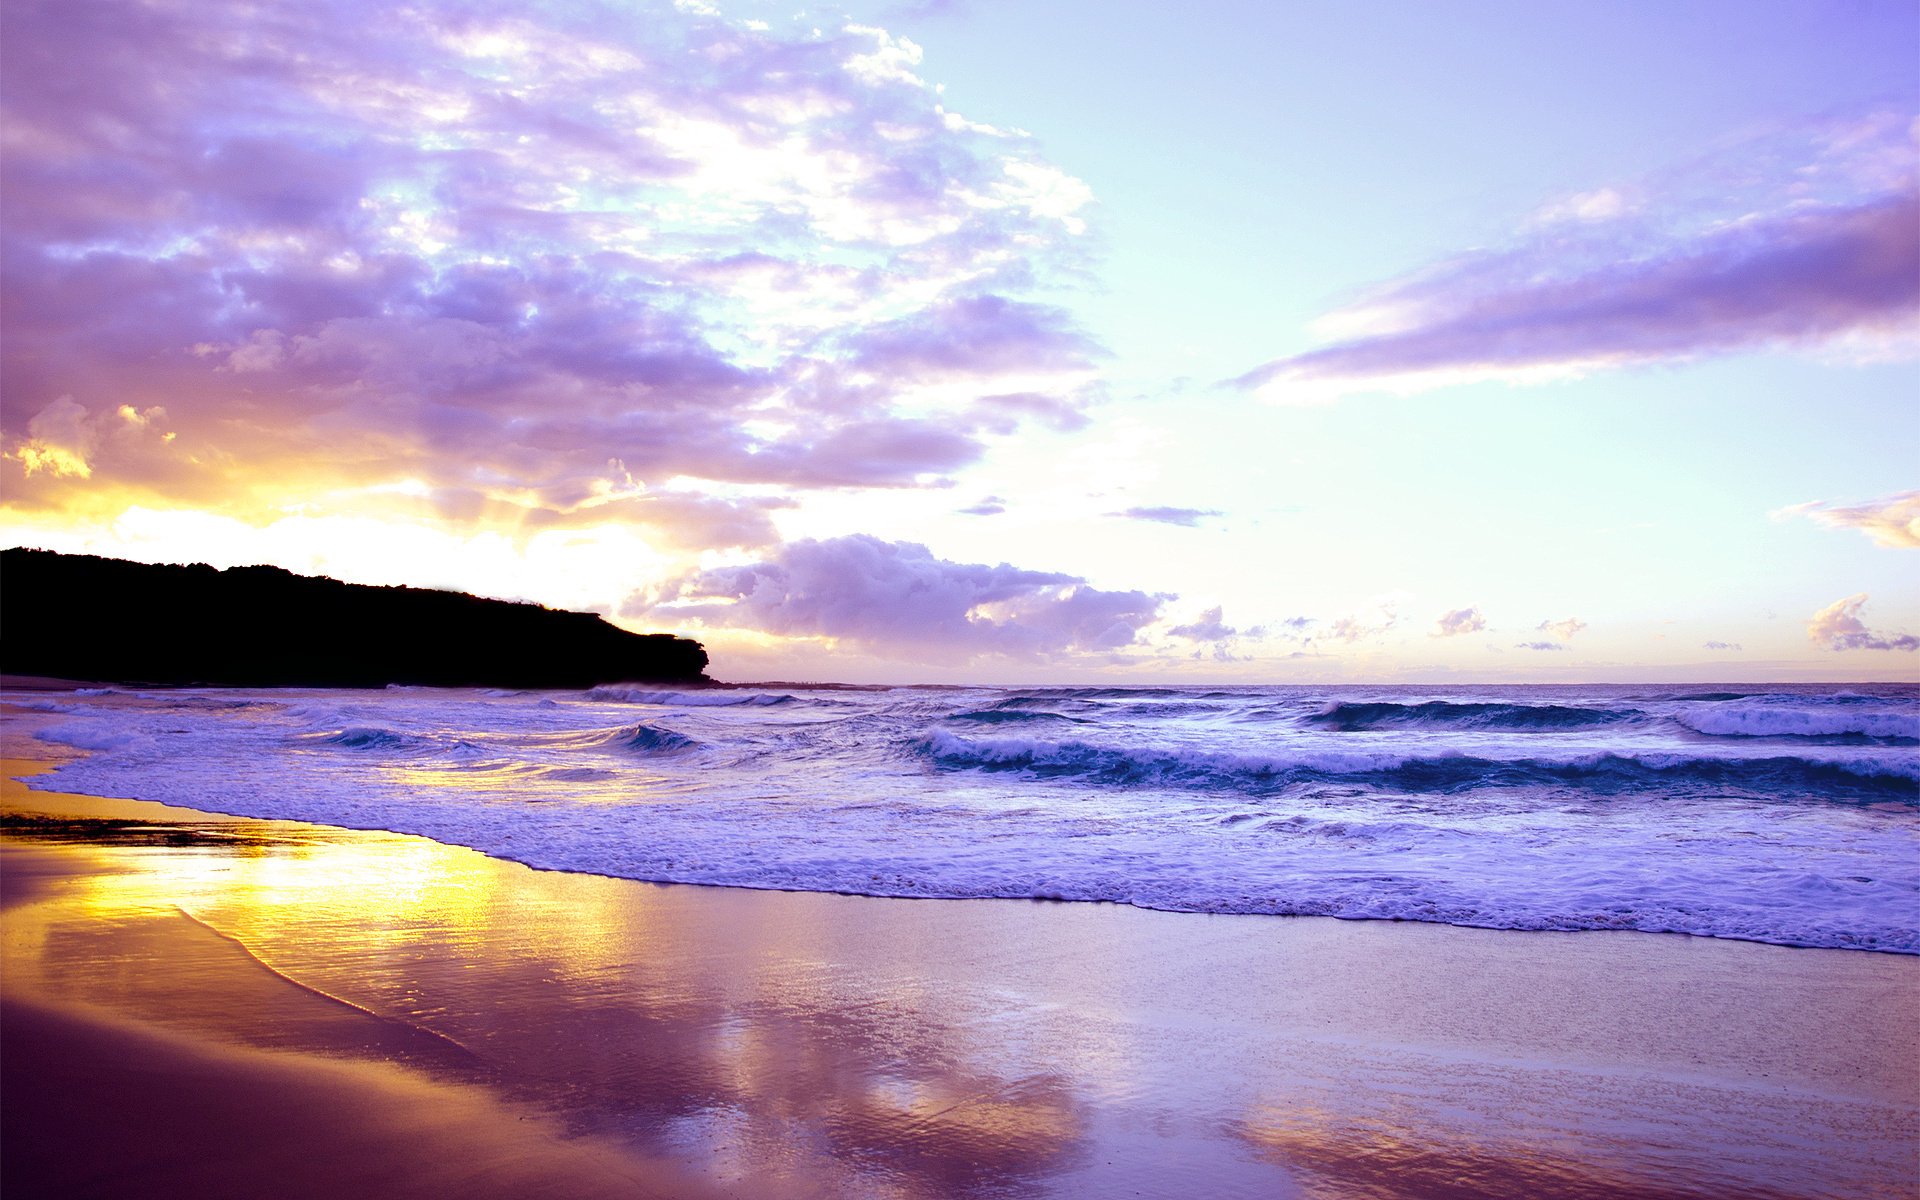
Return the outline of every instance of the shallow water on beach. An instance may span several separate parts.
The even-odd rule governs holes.
[[[911,903],[819,894],[676,887],[527,869],[421,839],[256,821],[224,826],[178,812],[144,821],[75,820],[5,837],[5,986],[49,1006],[111,1016],[194,1043],[266,1051],[279,1063],[371,1061],[488,1095],[579,1138],[688,1170],[735,1195],[890,1200],[1131,1195],[1390,1200],[1895,1196],[1912,1168],[1914,1031],[1897,998],[1911,991],[1913,959],[1633,935],[1516,935],[1428,926],[1151,913],[1100,905]],[[110,1094],[157,1086],[137,1051],[91,1065]],[[321,1108],[289,1140],[325,1147],[338,1112]],[[208,1130],[214,1159],[249,1164],[253,1149]],[[202,1101],[219,1083],[203,1070],[173,1105]],[[370,1163],[369,1194],[386,1194],[379,1172],[410,1173],[398,1160]],[[481,1182],[495,1177],[500,1148],[474,1145]],[[193,1195],[155,1174],[154,1195]],[[110,1099],[92,1119],[118,1119]]]
[[[918,897],[1007,897],[1107,901],[1177,911],[1387,918],[1496,928],[1680,932],[1794,945],[1920,954],[1920,685],[1692,687],[723,688],[673,691],[637,686],[540,693],[399,688],[376,691],[89,691],[22,700],[55,718],[39,736],[90,751],[35,786],[157,800],[204,810],[415,833],[536,866],[654,881]]]

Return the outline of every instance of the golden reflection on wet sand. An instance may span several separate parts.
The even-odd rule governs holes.
[[[908,901],[654,885],[539,871],[419,839],[26,793],[6,784],[4,978],[8,991],[228,1045],[391,1064],[524,1107],[575,1136],[681,1165],[740,1194],[909,1198],[1009,1196],[1899,1195],[1916,1170],[1915,960],[1633,935],[1516,935],[1433,927],[1170,915],[1107,906]]]

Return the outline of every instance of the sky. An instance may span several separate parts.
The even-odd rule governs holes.
[[[0,543],[168,562],[267,563],[356,582],[441,587],[602,613],[625,627],[700,638],[717,678],[887,682],[1438,682],[1912,680],[1920,673],[1920,10],[1906,0],[1562,3],[854,3],[424,3],[12,0],[0,16]]]

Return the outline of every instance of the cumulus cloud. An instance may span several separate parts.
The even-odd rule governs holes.
[[[1742,146],[1686,175],[1653,182],[1643,205],[1608,187],[1547,205],[1516,245],[1471,251],[1383,286],[1322,324],[1337,338],[1330,345],[1271,361],[1234,381],[1278,400],[1312,401],[1362,387],[1407,391],[1481,379],[1524,381],[1620,366],[1781,347],[1875,356],[1911,354],[1920,342],[1920,201],[1910,169],[1909,113],[1876,113],[1849,123],[1823,124]]]
[[[1516,648],[1535,651],[1565,651],[1569,647],[1562,643],[1551,641],[1535,641],[1516,644]]]
[[[1907,633],[1891,634],[1870,630],[1859,616],[1869,597],[1863,593],[1837,601],[1815,613],[1809,620],[1807,627],[1809,640],[1835,651],[1862,649],[1908,651],[1920,650],[1920,637]]]
[[[1435,632],[1429,636],[1439,637],[1450,637],[1479,632],[1486,628],[1486,621],[1477,606],[1445,612],[1437,618]]]
[[[1535,628],[1539,631],[1549,633],[1563,642],[1571,641],[1575,635],[1587,628],[1587,623],[1573,616],[1559,621],[1544,620]]]
[[[0,441],[12,507],[54,511],[128,491],[155,502],[253,511],[386,511],[404,480],[446,513],[516,514],[529,525],[597,518],[678,520],[689,488],[705,489],[717,537],[766,541],[763,501],[792,489],[935,484],[1029,422],[1069,429],[1080,417],[1089,367],[1102,353],[1065,313],[1022,294],[1079,267],[1085,187],[1044,162],[1024,136],[964,120],[918,74],[919,48],[876,27],[782,28],[728,20],[704,5],[477,7],[447,0],[375,9],[338,2],[28,3],[0,8],[0,104],[9,133],[0,275],[10,306],[0,361]],[[172,443],[113,446],[122,408],[164,411]]]
[[[854,536],[791,542],[761,561],[694,572],[627,604],[623,615],[664,614],[713,626],[747,627],[786,637],[826,638],[878,654],[952,663],[989,655],[1028,657],[1118,651],[1140,642],[1142,631],[1158,620],[1167,596],[1095,588],[1073,575],[939,559],[925,545]]]
[[[1920,491],[1904,491],[1853,505],[1842,505],[1827,501],[1811,501],[1779,509],[1772,514],[1775,519],[1804,516],[1829,527],[1858,529],[1879,545],[1894,548],[1920,548]]]
[[[1168,631],[1169,636],[1193,642],[1211,644],[1211,656],[1218,661],[1243,661],[1245,657],[1234,652],[1242,638],[1257,639],[1265,635],[1265,628],[1258,626],[1243,628],[1234,627],[1224,622],[1224,606],[1215,606],[1202,612],[1191,622],[1171,627]],[[1196,649],[1193,657],[1203,657],[1203,650]]]
[[[1704,648],[1717,651],[1742,651],[1742,646],[1738,643],[1714,640],[1704,643]]]
[[[1115,517],[1195,528],[1202,519],[1221,515],[1220,510],[1199,509],[1169,506],[1138,506],[1107,514]]]

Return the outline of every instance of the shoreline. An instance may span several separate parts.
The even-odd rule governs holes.
[[[1911,957],[1620,931],[1612,938],[1400,922],[1168,913],[1122,905],[1007,900],[970,904],[638,882],[532,868],[418,838],[27,790],[8,763],[5,808],[83,823],[49,837],[5,829],[6,995],[154,1033],[228,1051],[270,1056],[300,1074],[319,1062],[373,1063],[532,1118],[564,1159],[579,1138],[691,1196],[707,1185],[750,1195],[1176,1195],[1903,1195],[1920,1179],[1920,966]],[[143,1102],[140,1088],[109,1098],[83,1135],[126,1170],[174,1170],[115,1128]],[[365,1137],[344,1097],[303,1116],[302,1139]],[[8,1055],[8,1104],[50,1103],[51,1093]],[[5,719],[8,756],[49,757],[16,716]],[[462,1135],[485,1139],[482,1110],[458,1105]],[[104,1040],[64,1053],[111,1060]],[[214,1094],[232,1095],[237,1077],[212,1073]],[[394,1194],[404,1194],[407,1165],[392,1161]]]

